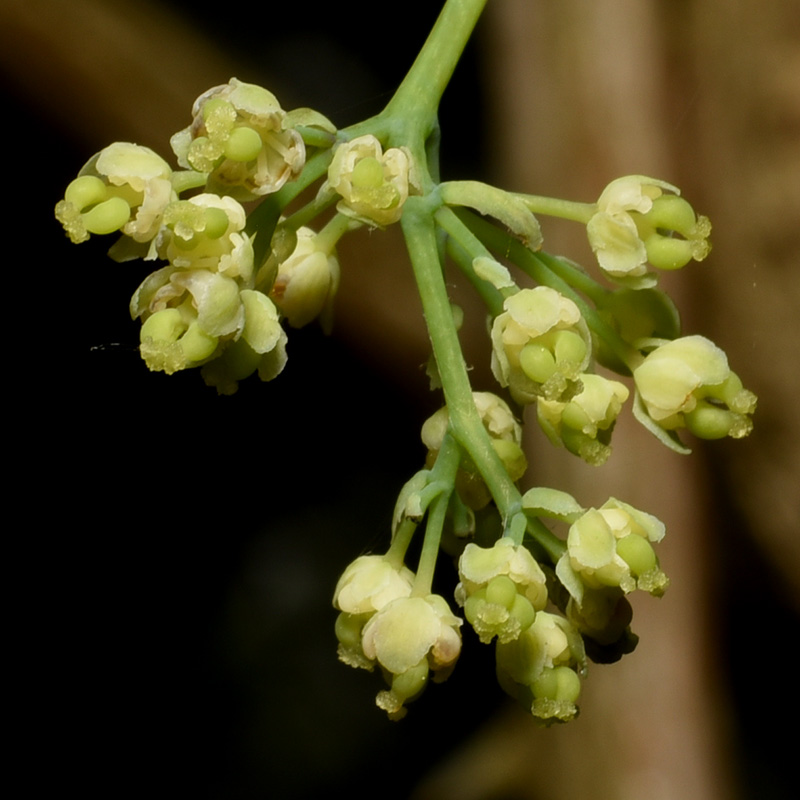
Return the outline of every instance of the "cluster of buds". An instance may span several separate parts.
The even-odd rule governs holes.
[[[268,382],[287,364],[285,323],[297,329],[317,319],[328,332],[341,271],[334,247],[343,234],[358,227],[381,228],[401,221],[418,280],[446,402],[421,428],[427,463],[399,493],[388,554],[362,556],[347,567],[334,591],[340,659],[353,667],[380,671],[388,686],[375,700],[391,719],[400,719],[428,682],[448,678],[462,650],[462,621],[431,587],[446,525],[452,529],[459,580],[453,595],[481,644],[495,643],[497,675],[502,687],[546,724],[574,719],[588,658],[610,662],[635,646],[628,595],[638,589],[660,597],[669,584],[653,548],[666,533],[659,519],[612,498],[599,508],[585,509],[564,492],[535,487],[522,495],[516,485],[527,469],[518,415],[535,403],[538,421],[551,441],[596,466],[608,460],[612,431],[631,390],[625,385],[595,372],[598,364],[634,381],[633,414],[674,451],[686,452],[675,431],[684,428],[700,438],[743,437],[750,433],[757,397],[745,389],[721,349],[702,336],[682,336],[677,312],[649,269],[673,270],[708,256],[710,227],[669,183],[638,175],[612,181],[592,205],[515,195],[476,181],[438,183],[434,140],[414,141],[426,125],[394,125],[392,110],[342,132],[311,108],[285,112],[271,92],[234,79],[197,97],[188,126],[170,139],[180,169],[175,170],[151,149],[117,142],[91,158],[54,210],[72,242],[119,233],[110,253],[117,262],[136,258],[163,263],[142,281],[129,304],[132,318],[141,320],[140,351],[148,369],[171,374],[194,366],[220,394],[233,394],[241,380],[254,373]],[[490,392],[471,392],[442,275],[444,251],[448,251],[491,309],[491,372],[512,403]],[[573,263],[541,253],[540,208],[583,222],[602,274],[618,287],[603,288]],[[416,575],[404,563],[409,543],[424,518],[427,526]],[[507,257],[539,285],[519,287],[501,257]],[[571,526],[563,539],[548,529],[545,517]],[[323,212],[330,216],[319,232],[305,226]],[[259,203],[249,217],[242,203]]]

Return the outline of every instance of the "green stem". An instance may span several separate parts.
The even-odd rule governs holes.
[[[491,253],[475,235],[458,219],[453,210],[447,207],[442,207],[435,214],[436,223],[448,234],[448,252],[483,300],[492,316],[496,316],[503,311],[504,297],[493,285],[479,277],[472,266],[474,259],[481,256],[492,258]]]
[[[583,203],[548,197],[515,193],[513,196],[522,201],[532,213],[547,215],[587,224],[597,211],[597,203]]]
[[[583,293],[597,305],[601,303],[609,293],[608,289],[599,284],[578,266],[561,257],[556,257],[539,250],[537,257],[546,264],[549,269],[573,288]]]
[[[477,22],[488,0],[447,0],[434,26],[421,50],[403,81],[382,115],[397,116],[406,116],[412,113],[420,118],[435,119],[440,100]]]
[[[405,555],[417,526],[417,522],[411,519],[407,518],[401,522],[396,531],[389,548],[385,556],[386,559],[394,568],[399,570],[404,564]]]
[[[503,517],[520,503],[520,494],[508,475],[482,423],[472,396],[472,391],[452,314],[441,265],[437,253],[436,233],[433,218],[435,197],[412,197],[407,200],[401,223],[413,268],[435,357],[439,371],[454,437],[470,456],[484,479]]]
[[[443,488],[432,502],[427,517],[426,529],[416,575],[412,591],[413,596],[426,596],[431,593],[433,579],[445,518],[461,457],[461,450],[453,437],[448,433],[444,438],[432,472],[435,484],[440,484]]]
[[[533,518],[529,517],[527,521],[527,532],[543,550],[547,555],[554,566],[557,562],[566,549],[566,544],[547,528],[539,518]]]
[[[350,230],[360,226],[360,223],[345,215],[338,213],[318,232],[316,239],[316,246],[328,256],[332,253],[339,239]]]

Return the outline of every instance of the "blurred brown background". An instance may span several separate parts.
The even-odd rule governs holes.
[[[219,401],[195,376],[149,376],[135,356],[136,328],[127,318],[125,303],[144,273],[105,261],[102,242],[71,248],[51,220],[52,206],[85,159],[112,140],[136,141],[168,154],[168,137],[186,124],[193,98],[232,75],[269,86],[287,108],[311,104],[343,126],[382,108],[422,42],[440,4],[409,1],[379,24],[367,2],[314,9],[245,2],[211,11],[187,2],[8,0],[0,8],[0,60],[7,153],[12,152],[8,209],[21,202],[42,233],[18,238],[16,264],[33,265],[53,312],[37,328],[50,357],[33,384],[40,394],[60,386],[48,417],[62,435],[80,434],[47,460],[47,475],[67,452],[89,456],[47,485],[64,520],[82,520],[68,537],[45,534],[43,556],[62,604],[47,624],[59,650],[60,677],[43,708],[45,718],[84,718],[92,732],[75,745],[98,754],[96,768],[59,750],[66,780],[85,783],[88,796],[164,774],[175,790],[217,797],[310,797],[342,785],[389,797],[477,800],[789,798],[792,735],[781,731],[797,707],[791,683],[800,593],[800,429],[797,343],[800,333],[800,4],[794,0],[492,0],[442,106],[444,178],[482,178],[510,189],[592,200],[613,177],[637,172],[674,182],[714,226],[711,258],[663,280],[682,310],[685,330],[714,338],[759,402],[753,435],[745,441],[699,444],[689,459],[667,452],[633,423],[620,423],[610,464],[597,472],[558,452],[530,430],[531,482],[567,487],[587,506],[612,494],[660,516],[669,526],[661,561],[673,584],[664,599],[636,598],[634,626],[641,646],[619,664],[591,669],[578,722],[542,731],[493,687],[491,655],[471,641],[451,682],[426,693],[401,725],[389,725],[371,706],[375,684],[335,663],[329,596],[340,569],[363,549],[384,546],[394,492],[422,458],[415,431],[435,402],[420,371],[428,348],[401,243],[395,233],[355,235],[340,248],[344,274],[335,338],[320,342],[318,331],[290,335],[290,367],[280,380]],[[467,299],[469,354],[477,388],[490,389],[480,309]],[[582,231],[544,221],[545,248],[590,263]]]

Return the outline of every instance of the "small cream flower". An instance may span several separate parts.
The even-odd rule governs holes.
[[[353,614],[374,613],[398,598],[410,596],[415,573],[406,567],[395,568],[382,555],[365,555],[358,558],[347,567],[337,583],[333,601],[334,607],[342,611]]]
[[[343,143],[336,148],[323,190],[330,189],[342,196],[336,210],[367,224],[382,227],[399,221],[402,215],[403,206],[410,193],[418,193],[419,186],[410,152],[405,148],[390,148],[384,154],[381,144],[375,136],[368,134]]]
[[[681,193],[675,186],[660,180],[634,175],[613,180],[604,190],[597,202],[597,211],[587,224],[587,236],[601,268],[610,278],[637,288],[655,285],[655,278],[647,275],[647,262],[661,269],[678,269],[693,259],[700,261],[710,252],[709,236],[711,227],[707,217],[697,217],[689,204],[677,195]]]
[[[546,577],[529,551],[521,545],[516,545],[508,538],[499,539],[492,548],[483,548],[473,543],[467,545],[459,561],[459,583],[455,591],[456,600],[465,610],[465,615],[483,643],[489,643],[495,634],[502,643],[517,638],[534,620],[536,612],[544,608],[547,601]]]
[[[600,509],[589,509],[570,527],[567,539],[567,550],[557,564],[556,571],[562,582],[579,604],[583,602],[583,588],[600,589],[607,587],[619,587],[626,593],[638,588],[656,595],[663,594],[669,581],[660,569],[652,544],[661,540],[666,532],[663,523],[655,517],[611,497]]]
[[[57,204],[55,214],[72,241],[78,243],[88,240],[90,234],[106,234],[120,230],[138,242],[151,241],[158,232],[163,211],[176,196],[171,183],[172,170],[167,162],[148,148],[129,143],[115,142],[96,154],[82,169],[78,177],[67,186],[64,199]]]
[[[730,370],[725,353],[706,337],[694,335],[663,343],[651,352],[633,372],[634,381],[640,398],[650,418],[666,431],[686,426],[696,436],[713,439],[728,436],[739,438],[748,435],[752,428],[751,414],[755,411],[757,398],[753,393],[744,389],[738,376]]]
[[[158,243],[159,255],[177,267],[211,270],[242,281],[245,285],[249,285],[253,273],[254,259],[252,243],[248,236],[243,233],[246,221],[246,211],[234,198],[206,193],[170,204],[165,211],[163,217],[165,229]]]
[[[374,666],[374,657],[365,655],[362,646],[363,628],[376,612],[396,599],[410,597],[414,576],[413,572],[405,566],[395,567],[382,555],[366,555],[358,558],[347,567],[338,582],[334,593],[333,606],[341,611],[336,622],[336,633],[339,641],[338,654],[341,661],[356,668],[372,670]]]
[[[274,95],[261,87],[232,78],[228,84],[211,88],[194,102],[192,124],[172,137],[171,144],[181,166],[209,174],[208,189],[243,200],[254,199],[276,191],[301,172],[305,162],[305,145],[299,133],[291,127],[284,129],[285,114]]]
[[[461,649],[461,637],[459,629],[463,621],[452,614],[445,600],[436,594],[425,597],[408,597],[396,599],[375,613],[364,626],[361,645],[366,658],[382,667],[391,685],[391,690],[379,693],[376,703],[390,714],[390,718],[398,719],[405,714],[404,703],[421,692],[427,680],[429,670],[435,672],[434,680],[444,680],[452,671]]]
[[[492,370],[500,385],[509,387],[512,397],[519,403],[532,403],[538,396],[550,400],[566,401],[580,390],[579,374],[588,366],[591,354],[590,336],[576,304],[549,287],[541,286],[531,289],[524,289],[504,300],[504,312],[495,318],[492,329]]]
[[[624,403],[629,395],[629,390],[622,383],[594,374],[582,374],[581,379],[584,388],[567,403],[546,400],[539,398],[537,406],[539,422],[553,444],[564,444],[568,450],[591,464],[602,465],[611,453],[609,444],[613,427]]]
[[[150,370],[171,373],[198,364],[213,354],[221,337],[240,334],[245,324],[245,312],[240,296],[240,287],[233,279],[205,270],[182,271],[170,266],[150,275],[137,290],[131,302],[131,314],[133,318],[141,317],[143,321],[140,351]]]

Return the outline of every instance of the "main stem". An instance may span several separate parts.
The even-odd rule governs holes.
[[[452,313],[440,262],[438,258],[432,203],[429,198],[411,197],[407,200],[401,222],[423,307],[424,314],[441,380],[450,419],[450,427],[458,443],[467,451],[483,477],[503,518],[520,509],[520,495],[501,462],[482,423],[474,402],[471,388]]]
[[[426,41],[402,83],[383,113],[391,115],[396,112],[398,105],[404,112],[412,108],[422,115],[435,117],[440,100],[476,24],[488,0],[447,0]]]

